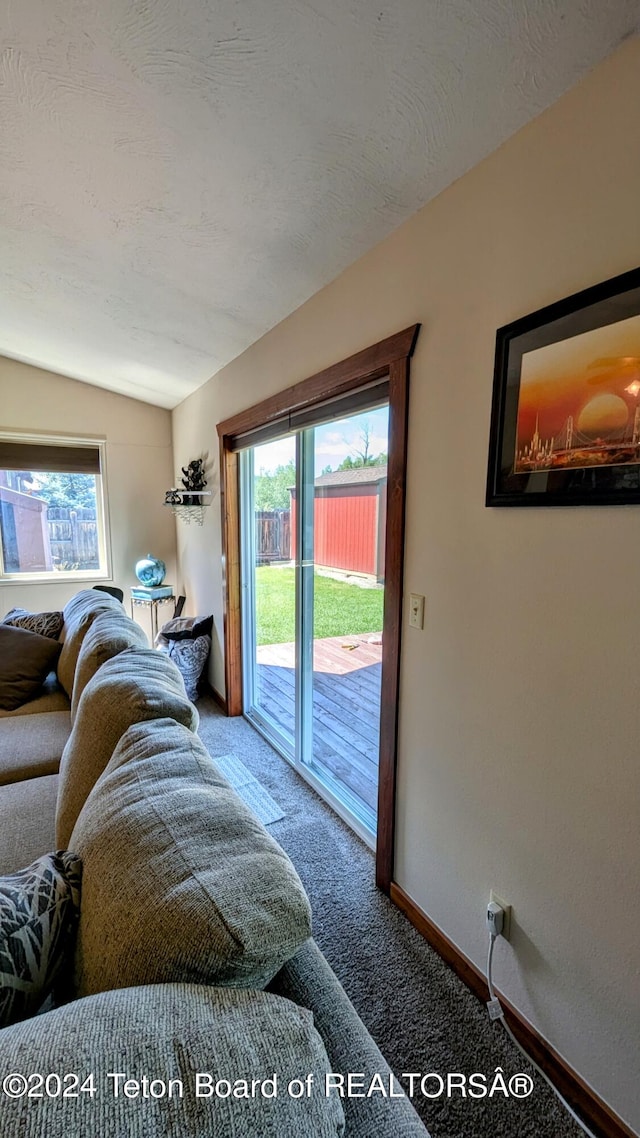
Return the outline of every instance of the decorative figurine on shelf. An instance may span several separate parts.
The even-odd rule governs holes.
[[[173,488],[165,492],[165,505],[178,505],[182,504],[182,493],[176,489],[178,488]]]
[[[161,559],[155,558],[149,553],[146,557],[136,562],[135,569],[136,576],[143,586],[161,586],[166,573],[166,565]]]
[[[186,468],[181,468],[183,476],[182,484],[187,492],[183,496],[183,504],[188,505],[197,505],[201,504],[201,499],[199,495],[195,496],[191,492],[204,490],[207,484],[204,469],[204,459],[197,459],[190,462]]]

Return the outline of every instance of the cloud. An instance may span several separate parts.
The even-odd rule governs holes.
[[[319,474],[328,464],[335,468],[347,457],[355,458],[363,445],[362,432],[366,424],[370,428],[369,451],[373,456],[388,450],[388,412],[385,408],[363,413],[317,427],[315,438],[315,475]],[[288,436],[255,448],[255,468],[257,472],[272,472],[278,467],[295,461],[295,435]]]

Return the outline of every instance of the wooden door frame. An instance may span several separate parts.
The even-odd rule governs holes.
[[[382,672],[376,861],[376,885],[389,894],[393,877],[399,685],[402,615],[408,411],[410,362],[421,326],[417,323],[217,424],[220,448],[220,490],[222,514],[222,557],[223,571],[225,676],[227,712],[231,717],[242,714],[242,659],[239,480],[238,441],[246,434],[282,420],[285,425],[287,416],[348,393],[387,376],[389,385],[389,434],[387,488],[385,590],[382,655]]]

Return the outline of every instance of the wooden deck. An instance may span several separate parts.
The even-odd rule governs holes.
[[[315,640],[313,660],[313,762],[321,771],[323,767],[347,787],[370,808],[376,811],[378,774],[381,667],[381,643],[374,643],[376,633]],[[295,681],[295,644],[288,643],[258,647],[257,652],[258,703],[291,736],[294,731]]]

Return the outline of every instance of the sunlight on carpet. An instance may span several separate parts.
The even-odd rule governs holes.
[[[268,825],[285,818],[285,813],[260,783],[233,753],[228,755],[213,757],[212,760],[240,796],[253,811],[264,825]]]

